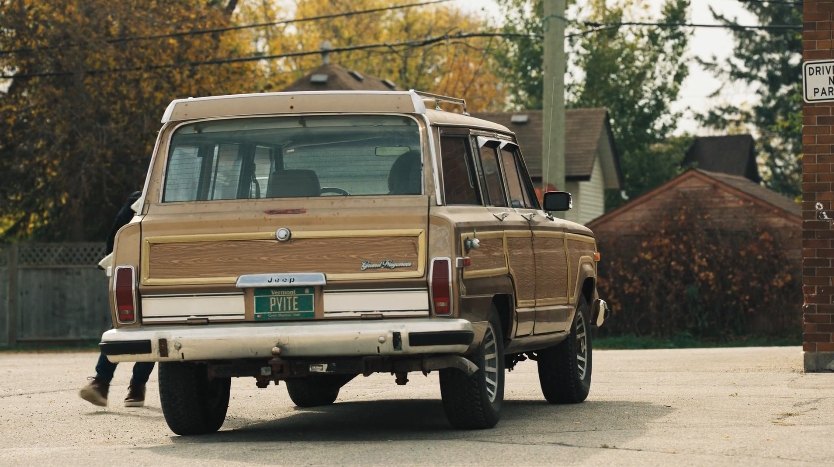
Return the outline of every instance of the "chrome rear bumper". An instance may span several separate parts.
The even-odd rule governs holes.
[[[139,361],[179,361],[272,358],[272,348],[279,347],[281,358],[304,357],[338,357],[379,355],[384,356],[407,356],[433,354],[464,354],[474,338],[473,324],[464,319],[409,319],[370,321],[349,320],[341,321],[244,323],[201,325],[155,326],[113,329],[104,333],[100,345],[101,350],[112,362]]]

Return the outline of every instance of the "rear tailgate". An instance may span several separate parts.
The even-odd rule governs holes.
[[[188,205],[180,204],[154,205],[143,219],[140,276],[141,317],[143,323],[259,321],[394,316],[427,316],[429,307],[426,280],[426,260],[428,196],[373,198],[366,197],[329,197],[286,200],[238,200]]]

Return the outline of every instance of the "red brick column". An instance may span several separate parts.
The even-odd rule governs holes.
[[[803,197],[802,209],[803,219],[802,245],[803,265],[803,337],[804,365],[806,371],[834,371],[834,221],[819,220],[819,209],[834,213],[834,130],[834,102],[810,104],[805,103],[803,107],[803,181],[802,185]],[[803,60],[821,60],[834,59],[832,47],[832,24],[834,20],[834,0],[805,0],[803,14]]]

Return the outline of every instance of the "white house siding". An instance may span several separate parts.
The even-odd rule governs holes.
[[[599,157],[596,157],[590,180],[582,182],[572,181],[566,181],[566,190],[572,194],[573,200],[573,208],[565,214],[565,219],[582,224],[585,224],[604,213],[604,177]]]
[[[585,224],[604,213],[604,192],[605,180],[599,157],[598,155],[595,159],[590,181],[579,183],[578,192],[581,203],[581,208],[578,213],[578,223]]]
[[[564,219],[579,223],[581,208],[579,182],[573,181],[566,181],[565,190],[572,194],[573,204],[573,208],[570,210],[564,213]]]

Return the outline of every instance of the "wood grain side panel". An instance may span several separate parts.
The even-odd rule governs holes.
[[[593,258],[596,250],[595,245],[592,239],[576,236],[568,236],[566,243],[567,243],[569,258],[569,266],[568,271],[570,275],[570,303],[576,303],[576,294],[579,287],[577,283],[580,269],[583,263],[590,263],[595,269],[595,264]]]
[[[536,306],[547,306],[567,303],[569,290],[569,278],[565,237],[561,234],[541,234],[537,233],[534,237],[534,248],[537,262],[536,287]]]
[[[510,271],[516,286],[516,299],[518,308],[527,306],[531,307],[535,305],[536,271],[532,245],[532,240],[529,234],[521,235],[516,234],[507,237],[507,245]]]
[[[382,273],[420,275],[424,268],[424,260],[421,256],[424,247],[421,236],[344,237],[332,238],[301,238],[282,243],[272,240],[218,240],[183,242],[151,242],[147,245],[148,269],[146,279],[155,280],[173,280],[204,279],[237,277],[242,274],[250,274],[280,272],[323,272],[329,275],[349,274],[358,278],[365,276],[377,278]],[[364,261],[377,264],[387,261],[412,264],[395,268],[373,267],[361,270]]]
[[[469,250],[466,254],[471,260],[471,265],[465,268],[463,274],[464,278],[484,277],[505,274],[509,271],[506,258],[506,249],[503,232],[490,232],[486,233],[478,233],[477,237],[480,241],[480,248]],[[462,243],[468,238],[471,238],[471,234],[461,235],[461,251],[466,251]]]

